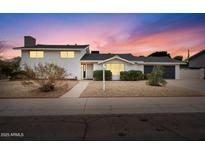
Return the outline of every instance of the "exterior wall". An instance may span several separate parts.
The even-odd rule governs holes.
[[[204,79],[205,75],[205,70],[203,69],[180,69],[180,73],[181,79]]]
[[[175,65],[175,79],[180,79],[180,65]]]
[[[104,63],[107,64],[124,64],[124,69],[125,71],[134,70],[139,70],[143,72],[144,74],[144,65],[132,64],[122,61],[123,60],[113,59],[115,60],[111,60],[107,62]],[[102,70],[103,68],[103,64],[94,63],[93,66],[93,70]],[[119,80],[120,78],[120,76],[113,76],[113,80]]]
[[[40,63],[44,64],[47,63],[52,63],[56,64],[61,67],[65,68],[66,71],[69,76],[68,78],[73,78],[77,77],[78,80],[81,79],[81,65],[80,60],[82,56],[86,53],[86,49],[83,50],[75,52],[75,57],[70,59],[66,58],[60,58],[60,51],[44,51],[44,58],[30,58],[29,55],[29,51],[22,51],[22,59],[21,63],[22,67],[25,63],[26,64],[31,67],[37,66]]]
[[[200,71],[200,79],[205,79],[205,68],[201,68]]]
[[[141,65],[137,64],[132,65],[134,64],[128,64],[128,62],[125,66],[125,71],[133,70],[137,70],[142,71],[143,74],[144,72],[144,65],[139,64]]]
[[[205,68],[205,52],[200,55],[194,58],[189,60],[189,67],[192,68]]]
[[[103,65],[102,64],[94,63],[93,66],[93,70],[102,70],[103,69]]]

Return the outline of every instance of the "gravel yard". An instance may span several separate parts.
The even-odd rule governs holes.
[[[141,97],[148,96],[197,96],[205,96],[205,92],[196,90],[190,89],[180,86],[180,83],[176,84],[173,84],[175,80],[170,80],[167,85],[163,87],[155,86],[150,86],[146,84],[146,81],[106,81],[106,90],[107,91],[103,92],[102,87],[102,81],[91,81],[88,85],[86,89],[81,93],[81,97],[126,97],[143,96]]]
[[[48,92],[41,92],[36,85],[28,86],[23,86],[21,82],[23,81],[0,81],[0,98],[56,98],[61,96],[68,91],[77,84],[78,81],[62,80],[64,81],[57,81],[56,87],[54,91]],[[59,85],[63,85],[64,86],[59,86]]]

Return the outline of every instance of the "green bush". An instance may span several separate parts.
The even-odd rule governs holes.
[[[97,70],[93,72],[93,76],[94,80],[98,81],[102,81],[103,79],[103,70]],[[112,80],[112,72],[109,70],[105,70],[105,80]]]
[[[120,80],[127,81],[132,81],[143,80],[144,78],[144,76],[142,72],[137,70],[131,70],[129,71],[124,71],[120,72]]]
[[[154,67],[151,73],[149,74],[148,75],[148,84],[152,86],[159,86],[166,85],[167,83],[163,78],[164,71],[162,66],[154,66]]]
[[[120,80],[127,81],[129,80],[129,75],[128,71],[121,71],[120,74]]]

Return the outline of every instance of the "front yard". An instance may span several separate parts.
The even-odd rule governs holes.
[[[126,97],[143,96],[141,97],[148,96],[185,96],[183,97],[192,96],[205,96],[205,92],[202,92],[189,89],[188,88],[180,87],[179,83],[177,86],[171,83],[175,81],[170,80],[167,85],[163,87],[155,86],[150,86],[146,84],[146,81],[106,81],[106,90],[104,93],[102,90],[102,81],[91,81],[86,89],[81,93],[81,97]]]
[[[57,81],[56,88],[55,87],[54,91],[46,92],[42,92],[38,89],[37,85],[27,86],[23,86],[21,82],[23,81],[0,81],[0,98],[57,98],[61,96],[75,86],[78,82],[79,81],[63,80],[61,81]],[[62,85],[64,86],[59,86],[59,84]]]

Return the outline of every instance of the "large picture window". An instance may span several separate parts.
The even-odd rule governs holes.
[[[44,51],[30,51],[30,58],[43,58],[44,56]]]
[[[111,71],[112,73],[112,75],[120,75],[120,72],[123,71],[124,71],[124,64],[106,64],[106,69]]]
[[[60,53],[60,57],[63,58],[74,58],[75,54],[74,51],[61,51]]]

